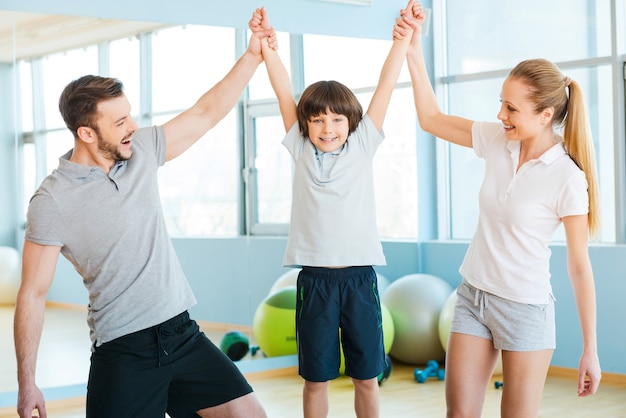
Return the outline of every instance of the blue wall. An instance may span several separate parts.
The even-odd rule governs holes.
[[[251,325],[255,310],[268,293],[277,278],[289,270],[282,267],[282,259],[286,244],[286,237],[243,237],[210,239],[194,238],[173,238],[173,243],[186,275],[198,299],[198,304],[191,310],[195,318],[205,321],[244,325]],[[80,277],[69,262],[61,257],[58,264],[56,276],[48,296],[49,301],[86,306],[88,302],[87,294]],[[389,265],[377,268],[378,272],[390,280],[418,271],[417,255],[418,243],[404,243],[390,242],[383,244]]]
[[[285,238],[253,238],[244,237],[228,239],[174,239],[174,245],[199,303],[190,311],[197,320],[251,326],[254,312],[278,277],[287,271],[281,264],[286,242]],[[626,293],[626,281],[622,279],[626,268],[626,246],[591,246],[590,253],[596,279],[598,310],[598,346],[603,371],[626,374],[626,326],[626,305],[623,300]],[[434,241],[417,244],[409,242],[383,242],[388,265],[375,269],[391,281],[412,273],[424,273],[439,276],[455,288],[461,280],[458,270],[468,244],[455,242]],[[576,369],[582,351],[580,327],[573,295],[566,269],[566,249],[555,244],[552,248],[552,284],[556,298],[557,346],[552,365]],[[57,302],[86,305],[87,297],[80,278],[66,260],[60,259],[56,277],[48,298]]]

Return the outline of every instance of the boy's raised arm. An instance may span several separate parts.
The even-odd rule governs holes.
[[[278,100],[280,111],[286,132],[290,130],[297,120],[296,105],[289,75],[285,67],[276,50],[271,47],[266,40],[262,40],[262,52],[270,82]],[[250,29],[254,32],[269,30],[271,28],[266,10],[263,7],[255,10],[249,24]]]

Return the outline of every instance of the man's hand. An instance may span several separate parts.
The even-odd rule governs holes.
[[[41,391],[37,386],[33,384],[34,385],[22,386],[21,385],[18,393],[18,402],[17,411],[20,418],[36,418],[37,416],[40,418],[46,418],[47,416],[44,397]],[[38,415],[32,415],[34,410],[38,411]]]

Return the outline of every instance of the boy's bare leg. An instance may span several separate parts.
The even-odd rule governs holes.
[[[329,408],[328,393],[329,381],[323,382],[313,382],[305,380],[303,392],[303,404],[304,418],[325,418],[328,416]]]
[[[375,378],[364,380],[352,379],[355,390],[355,396],[354,403],[356,415],[359,418],[379,418],[379,392],[378,379]]]

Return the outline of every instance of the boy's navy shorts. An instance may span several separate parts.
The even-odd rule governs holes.
[[[161,324],[116,339],[94,348],[91,358],[87,397],[87,417],[92,418],[110,417],[115,418],[163,417],[166,412],[173,418],[184,417],[197,417],[195,411],[222,404],[252,392],[251,387],[234,363],[201,332],[196,322],[190,319],[188,312],[184,312]]]
[[[338,377],[340,366],[340,337],[345,359],[345,374],[356,379],[365,380],[377,377],[387,366],[384,348],[381,311],[376,274],[371,265],[342,268],[304,267],[299,274],[297,282],[296,327],[299,364],[299,374],[306,380],[316,382],[324,382]]]

